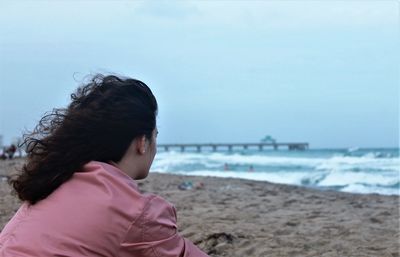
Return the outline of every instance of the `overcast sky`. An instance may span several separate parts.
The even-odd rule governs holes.
[[[1,0],[0,5],[0,116],[0,131],[4,143],[9,143],[26,129],[31,130],[43,114],[55,107],[65,107],[69,102],[69,96],[85,75],[98,72],[112,72],[141,79],[151,87],[159,102],[159,143],[197,142],[257,142],[267,134],[282,142],[296,141],[309,142],[312,148],[331,147],[397,147],[399,143],[399,1],[393,1],[184,1],[11,1]]]

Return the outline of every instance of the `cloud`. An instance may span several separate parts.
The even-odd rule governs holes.
[[[142,2],[139,6],[135,8],[135,13],[141,15],[146,15],[157,19],[171,19],[178,20],[190,17],[194,15],[199,15],[199,10],[196,6],[189,2],[179,1],[155,0],[157,1],[148,1]]]
[[[193,3],[206,19],[207,22],[218,24],[220,23],[232,26],[247,26],[262,25],[266,27],[281,28],[304,28],[348,26],[351,27],[369,26],[393,25],[398,26],[399,16],[399,1],[307,1],[299,0],[297,1],[212,1],[203,2],[197,1]]]

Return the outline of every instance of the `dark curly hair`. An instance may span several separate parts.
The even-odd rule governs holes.
[[[111,75],[106,76],[99,74],[92,77],[88,83],[81,86],[71,96],[72,103],[65,109],[55,109],[50,113],[44,115],[32,133],[25,135],[22,145],[26,147],[27,161],[23,166],[18,175],[9,181],[21,200],[34,204],[45,198],[66,181],[86,163],[93,160],[105,162],[118,162],[123,156],[133,139],[145,135],[150,141],[152,133],[156,126],[157,102],[153,94],[147,85],[139,80]]]

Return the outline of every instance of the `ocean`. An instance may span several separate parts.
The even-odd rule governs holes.
[[[208,176],[239,178],[301,186],[319,189],[366,194],[374,193],[388,195],[400,195],[400,166],[399,149],[388,148],[362,149],[351,148],[353,149],[311,149],[303,151],[276,150],[263,150],[265,151],[234,149],[230,152],[221,150],[216,152],[208,151],[199,152],[186,150],[185,152],[175,151],[166,151],[159,149],[151,168],[152,171],[185,175]]]

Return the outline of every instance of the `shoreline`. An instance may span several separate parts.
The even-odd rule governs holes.
[[[246,178],[244,177],[235,177],[212,175],[198,175],[182,174],[165,172],[151,171],[150,173],[170,175],[174,176],[183,177],[195,177],[204,178],[227,179],[231,179],[247,181],[254,182],[258,182],[277,185],[285,185],[293,187],[298,187],[302,189],[307,189],[324,192],[329,191],[348,194],[363,195],[373,195],[392,196],[396,196],[400,197],[400,193],[400,189],[395,188],[399,193],[397,194],[389,194],[373,192],[363,193],[359,192],[343,191],[338,191],[336,188],[346,187],[344,186],[316,186],[291,184],[275,182],[271,182],[266,180]]]
[[[395,195],[391,196],[375,194],[358,194],[308,188],[297,186],[233,178],[225,178],[179,175],[150,172],[149,177],[137,182],[141,191],[158,194],[176,206],[180,233],[192,241],[211,256],[328,256],[387,256],[391,257],[400,256],[399,196]],[[16,197],[9,194],[10,188],[6,181],[0,180],[0,230],[18,208],[20,204]],[[9,175],[14,166],[21,164],[21,160],[0,161],[0,175]],[[202,182],[205,187],[201,189],[181,190],[177,187],[182,183],[190,181],[194,184]]]

